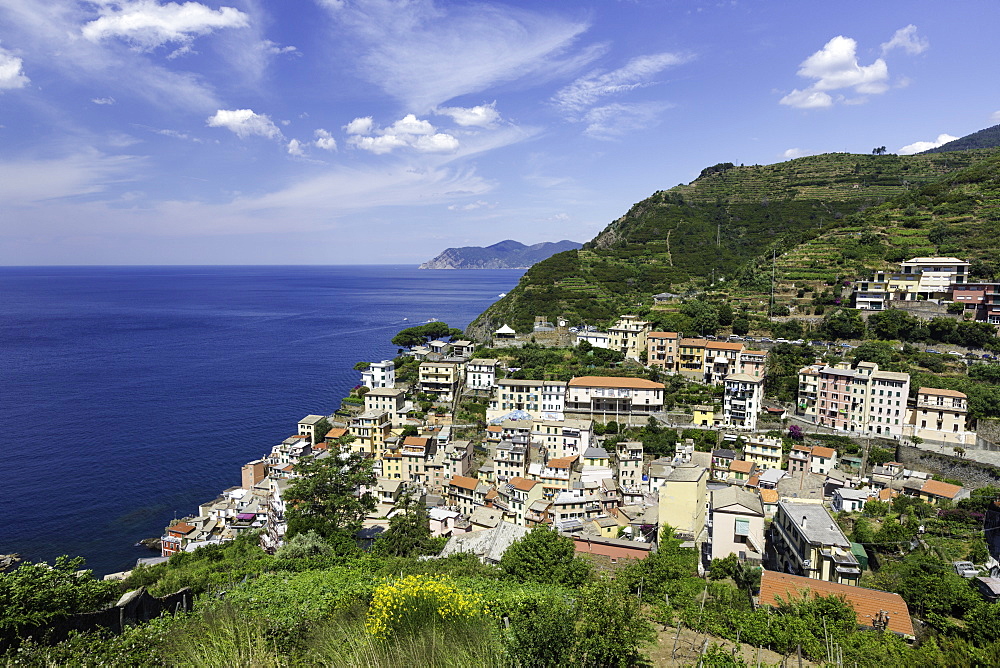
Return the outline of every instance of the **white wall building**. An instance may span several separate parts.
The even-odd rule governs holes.
[[[371,389],[380,388],[394,388],[396,379],[394,362],[391,360],[383,360],[383,361],[371,363],[367,369],[361,372],[361,385],[368,387]]]

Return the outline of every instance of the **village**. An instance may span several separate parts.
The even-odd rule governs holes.
[[[909,638],[915,634],[900,595],[858,587],[872,548],[850,539],[838,518],[861,513],[869,502],[888,507],[901,497],[944,510],[969,497],[973,488],[940,479],[920,466],[891,460],[895,444],[906,450],[965,454],[977,448],[977,433],[966,424],[967,396],[959,391],[921,386],[911,400],[910,374],[881,370],[876,363],[824,362],[822,354],[798,371],[798,394],[791,408],[764,397],[771,340],[740,336],[692,338],[677,332],[652,331],[650,322],[626,313],[605,332],[537,319],[533,333],[520,334],[503,325],[484,347],[456,336],[428,339],[404,349],[396,359],[360,364],[360,383],[334,414],[304,416],[293,434],[242,468],[242,483],[199,507],[198,516],[172,524],[161,539],[162,557],[229,540],[245,532],[259,530],[262,549],[272,553],[282,546],[287,528],[285,491],[301,458],[325,458],[348,452],[364,454],[376,472],[373,493],[379,503],[364,525],[368,541],[379,534],[406,500],[416,500],[427,509],[431,535],[448,539],[441,556],[465,551],[495,565],[509,546],[537,526],[547,526],[572,539],[577,551],[608,567],[648,556],[665,526],[699,555],[699,573],[706,574],[722,558],[762,567],[761,600],[806,586],[816,592],[843,595],[856,607],[861,625],[874,626],[871,605],[884,614],[890,629]],[[634,375],[582,375],[567,381],[511,377],[523,370],[506,364],[503,352],[538,347],[543,340],[578,351],[611,350]],[[955,573],[973,579],[991,601],[1000,593],[1000,541],[989,541],[991,551],[977,562],[954,560]],[[699,388],[705,403],[665,406],[666,384],[651,377]],[[634,433],[672,433],[673,450],[651,452]],[[991,503],[985,522],[1000,526],[1000,509]]]

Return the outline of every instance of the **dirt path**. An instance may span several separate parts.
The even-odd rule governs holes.
[[[750,666],[784,666],[788,668],[798,668],[798,660],[794,655],[787,657],[767,649],[760,649],[744,643],[737,644],[731,641],[697,632],[687,628],[681,628],[679,637],[677,627],[668,627],[664,630],[658,631],[656,644],[648,653],[653,666],[693,666],[697,664],[706,640],[711,644],[721,645],[731,652],[738,647],[738,656]],[[803,658],[801,666],[816,666],[820,665]]]

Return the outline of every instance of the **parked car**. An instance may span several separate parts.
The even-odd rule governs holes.
[[[782,344],[783,343],[788,344],[786,343],[791,343],[788,339],[782,338],[778,338],[777,340],[776,338],[776,343]]]
[[[844,342],[842,342],[838,344],[839,347],[844,348],[852,348],[851,344]]]
[[[791,342],[792,343],[798,345],[802,345],[806,342],[802,339],[797,339]]]
[[[729,342],[730,341],[744,341],[743,337],[733,334],[728,337]]]
[[[959,357],[964,357],[963,353],[956,351],[949,351],[948,354],[951,355]]]
[[[767,337],[763,337],[759,340],[763,343],[772,343],[774,342],[771,338]]]
[[[810,341],[810,344],[814,346],[825,346],[829,345],[826,342],[822,341]]]
[[[714,335],[707,335],[705,338],[708,340],[718,340],[716,336]]]
[[[926,350],[925,348],[925,352],[935,354],[941,354],[939,350],[931,348],[927,348]]]

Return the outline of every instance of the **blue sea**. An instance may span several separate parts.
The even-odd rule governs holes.
[[[197,267],[0,267],[0,449],[8,471],[0,484],[0,553],[17,552],[33,560],[50,560],[61,554],[81,555],[98,575],[130,568],[137,558],[153,554],[133,545],[141,538],[159,536],[170,519],[196,513],[198,504],[239,483],[241,464],[266,454],[273,445],[294,432],[301,416],[331,413],[359,379],[354,363],[390,358],[397,353],[389,341],[398,330],[434,318],[462,328],[518,281],[523,271],[420,271],[412,266]]]

